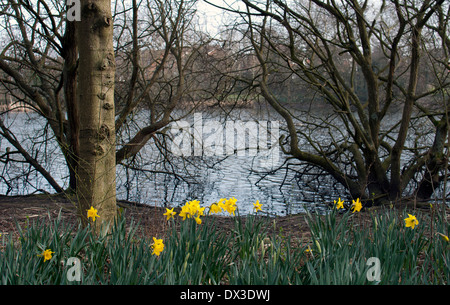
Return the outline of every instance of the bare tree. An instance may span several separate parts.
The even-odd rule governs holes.
[[[325,1],[317,0],[289,2],[275,0],[267,2],[244,0],[245,9],[229,9],[238,13],[242,23],[238,28],[250,46],[259,65],[250,81],[275,111],[284,118],[288,135],[279,141],[285,153],[328,174],[346,188],[354,198],[360,197],[371,203],[397,202],[407,195],[422,200],[429,199],[447,175],[448,151],[448,32],[448,5],[441,0],[400,2],[396,0],[379,2],[350,0],[340,1]],[[314,93],[311,103],[312,107],[323,107],[333,110],[326,116],[307,111],[304,116],[299,116],[286,106],[277,90],[278,85],[287,86],[293,79],[300,80],[303,86]],[[432,125],[431,144],[425,142],[426,134],[418,129],[418,123]],[[440,53],[431,49],[432,43],[441,47]]]
[[[114,79],[114,89],[95,93],[96,102],[103,101],[101,110],[115,116],[114,129],[108,124],[100,124],[96,132],[82,127],[81,119],[87,110],[87,105],[79,106],[88,100],[79,100],[80,94],[86,94],[84,89],[80,92],[81,83],[87,76],[80,76],[81,71],[79,55],[81,41],[85,39],[84,34],[79,40],[75,34],[80,22],[66,20],[67,5],[58,1],[44,0],[32,1],[2,1],[0,15],[4,23],[1,33],[5,42],[0,56],[1,86],[15,99],[24,103],[46,121],[64,156],[70,176],[69,186],[72,191],[77,190],[82,169],[77,169],[83,161],[80,156],[89,152],[85,150],[81,151],[82,140],[96,134],[105,141],[113,142],[113,134],[117,135],[115,160],[116,164],[125,164],[127,159],[132,160],[150,139],[155,139],[153,146],[164,142],[164,131],[172,121],[178,119],[180,114],[173,111],[177,107],[193,110],[201,101],[209,98],[203,80],[213,81],[203,73],[208,70],[207,52],[210,38],[196,29],[195,10],[196,1],[174,1],[170,0],[148,1],[115,1],[111,9],[114,22],[114,56],[104,59],[98,71],[106,73],[102,84],[109,85]],[[148,113],[148,119],[139,122],[133,121],[134,114],[142,111]],[[113,58],[117,77],[105,72],[110,66]],[[47,178],[51,178],[51,173],[44,173],[36,159],[36,170]],[[52,178],[50,183],[57,192],[62,192],[62,187]],[[21,153],[26,160],[26,146],[13,152]],[[107,101],[112,91],[114,90],[114,101]],[[132,130],[131,125],[137,127]]]
[[[131,48],[127,48],[130,42],[120,43],[117,48],[125,57],[122,65],[118,67],[122,73],[124,81],[122,85],[123,102],[119,104],[118,116],[116,122],[116,129],[120,130],[129,115],[139,107],[149,110],[150,116],[148,125],[144,126],[125,143],[117,152],[116,159],[118,163],[136,154],[156,133],[173,121],[173,110],[183,102],[193,100],[192,93],[200,87],[196,83],[199,72],[194,66],[200,57],[204,48],[208,45],[209,38],[194,30],[195,1],[182,1],[178,2],[166,0],[167,1],[147,1],[145,5],[139,6],[134,1],[131,27],[129,31],[132,38]],[[118,37],[125,35],[123,31],[128,28],[125,24]],[[138,21],[139,13],[146,18]]]
[[[2,34],[5,42],[0,57],[0,68],[3,72],[1,79],[1,83],[4,89],[8,94],[38,113],[46,119],[67,160],[70,159],[69,145],[70,141],[67,137],[61,99],[61,91],[63,87],[62,79],[58,77],[61,73],[62,63],[56,55],[64,53],[63,46],[63,21],[62,14],[64,7],[59,5],[51,6],[42,1],[38,1],[34,5],[27,1],[2,1],[1,5],[2,9],[0,14],[3,22]],[[51,183],[58,192],[62,189],[56,183]],[[25,153],[25,147],[18,150]]]

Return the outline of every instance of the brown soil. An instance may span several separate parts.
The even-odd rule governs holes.
[[[45,221],[52,221],[57,218],[59,214],[64,221],[72,224],[77,225],[78,221],[76,213],[76,201],[63,195],[39,195],[17,196],[0,196],[0,233],[5,234],[18,234],[17,223],[23,228],[34,221],[38,222]],[[164,215],[165,211],[165,207],[158,207],[140,204],[124,201],[117,201],[118,207],[125,212],[127,223],[129,224],[133,218],[134,223],[138,223],[138,232],[150,236],[163,236],[166,232],[168,224]],[[286,236],[290,235],[300,238],[306,238],[310,235],[308,225],[303,214],[278,217],[269,217],[261,216],[270,233],[280,233]],[[230,230],[235,227],[235,219],[232,217],[214,215],[209,217],[214,217],[215,221],[219,229]]]

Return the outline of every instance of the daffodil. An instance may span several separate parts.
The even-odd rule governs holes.
[[[222,209],[218,204],[212,204],[210,207],[209,213],[211,214],[212,212],[212,214],[219,213],[223,210]]]
[[[198,209],[197,207],[197,212],[198,216],[202,216],[204,215],[204,211],[206,207],[199,207]]]
[[[156,254],[158,257],[163,250],[164,248],[163,240],[161,239],[156,239],[154,236],[153,239],[154,243],[152,245],[153,250],[152,254]]]
[[[237,206],[228,204],[226,207],[226,211],[231,215],[235,215],[234,213],[236,209],[236,207]]]
[[[438,232],[437,234],[439,234],[442,239],[447,242],[449,242],[449,237],[443,234]]]
[[[353,213],[355,212],[359,212],[361,210],[362,206],[362,205],[359,198],[355,201],[356,200],[352,200],[352,205]]]
[[[162,214],[165,216],[167,216],[167,220],[169,220],[171,217],[172,219],[175,214],[176,216],[176,212],[173,211],[173,208],[171,209],[166,208],[166,213]]]
[[[37,255],[39,256],[43,256],[44,258],[44,262],[51,259],[52,257],[52,253],[56,253],[50,250],[52,249],[48,249],[44,251],[40,254]]]
[[[226,202],[221,204],[223,205],[221,207],[231,215],[234,215],[234,213],[237,208],[236,203],[237,199],[236,199],[233,197],[224,201]]]
[[[194,200],[192,201],[186,202],[185,206],[184,207],[186,214],[187,217],[189,218],[194,215],[197,214],[198,210],[200,207],[199,201],[198,200]]]
[[[345,207],[343,205],[344,201],[342,199],[342,202],[340,197],[338,200],[338,201],[337,203],[335,199],[334,202],[336,206],[336,209],[340,209]]]
[[[183,218],[183,222],[188,216],[190,217],[187,210],[187,206],[185,206],[187,205],[183,206],[181,212],[180,211],[179,216]]]
[[[259,200],[257,200],[256,203],[253,203],[255,212],[259,211],[258,210],[262,211],[261,206],[262,208],[262,204],[259,203]]]
[[[408,214],[409,217],[405,219],[404,218],[406,228],[407,227],[411,227],[411,229],[414,229],[416,225],[418,225],[419,222],[418,221],[415,216],[414,216],[410,214]]]
[[[189,212],[191,215],[192,216],[196,214],[199,211],[200,207],[200,202],[197,200],[192,200],[194,201],[190,201],[187,203]]]
[[[200,207],[200,202],[197,200],[187,201],[186,203],[182,208],[181,213],[180,211],[179,216],[183,218],[184,221],[187,218],[194,218],[197,223],[201,225],[201,221],[200,216],[203,216],[204,214],[205,207]]]
[[[235,205],[237,200],[238,199],[236,199],[233,197],[229,199],[228,198],[227,203],[230,205]]]
[[[92,218],[92,219],[95,223],[95,217],[101,217],[97,214],[98,210],[91,206],[91,207],[87,212],[87,218]]]
[[[219,200],[217,204],[221,209],[226,210],[225,208],[226,204],[226,200],[227,202],[226,198],[223,198],[219,199]]]

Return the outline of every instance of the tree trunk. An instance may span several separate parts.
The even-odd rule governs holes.
[[[115,127],[114,94],[115,63],[113,45],[113,20],[111,14],[111,0],[81,0],[81,21],[77,25],[77,33],[79,53],[78,80],[78,103],[80,128],[79,133],[79,161],[77,169],[77,192],[79,203],[79,213],[84,224],[91,220],[87,220],[87,211],[91,206],[98,210],[99,220],[95,221],[97,231],[108,227],[104,225],[112,225],[117,214],[116,201],[115,170]],[[100,229],[99,223],[105,227]]]
[[[63,49],[64,65],[63,69],[64,85],[64,93],[67,110],[68,124],[67,141],[68,147],[66,159],[67,161],[69,173],[69,187],[72,191],[76,191],[76,170],[78,161],[79,149],[79,144],[78,140],[79,134],[79,118],[77,100],[77,64],[78,52],[75,29],[76,22],[72,21],[66,21],[66,30],[63,42]]]
[[[448,124],[447,119],[445,114],[436,127],[436,132],[434,142],[428,153],[428,159],[426,163],[426,168],[424,172],[424,175],[417,189],[417,196],[419,200],[426,200],[430,198],[434,193],[441,183],[440,178],[440,171],[445,168],[445,165],[448,161],[445,156],[444,148],[446,144],[447,137],[448,131]]]
[[[401,158],[406,140],[412,113],[419,73],[420,53],[419,51],[421,35],[421,27],[416,26],[412,29],[411,46],[412,50],[411,51],[412,55],[409,76],[409,82],[402,115],[402,119],[396,142],[393,147],[391,154],[391,178],[390,197],[393,198],[400,199],[402,193],[401,184],[402,186],[401,171]]]

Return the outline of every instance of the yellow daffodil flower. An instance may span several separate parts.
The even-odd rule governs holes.
[[[259,211],[258,210],[262,211],[261,206],[262,208],[262,204],[259,203],[259,200],[257,200],[256,203],[253,203],[255,212]]]
[[[236,206],[231,204],[227,204],[226,207],[226,209],[225,209],[230,215],[234,215],[234,213],[237,207]]]
[[[95,217],[101,217],[97,214],[98,210],[91,206],[91,207],[87,212],[87,218],[92,218],[92,219],[95,223]]]
[[[218,204],[212,204],[210,207],[210,212],[209,210],[210,215],[212,212],[212,214],[219,213],[223,210],[222,209]]]
[[[154,236],[153,239],[154,243],[152,245],[153,250],[152,255],[155,254],[156,254],[158,257],[163,250],[164,248],[163,240],[161,239],[156,239]]]
[[[235,205],[237,200],[238,199],[236,199],[233,197],[229,199],[228,198],[227,203],[230,205]]]
[[[229,213],[230,215],[234,215],[234,213],[237,208],[236,203],[237,199],[236,199],[233,197],[229,199],[228,200],[224,199],[225,202],[223,204],[223,200],[222,202],[219,202],[219,206]]]
[[[43,256],[44,258],[44,262],[51,259],[52,257],[52,253],[56,253],[50,250],[52,249],[48,249],[44,251],[40,254],[37,256]]]
[[[226,201],[226,198],[223,198],[219,199],[219,200],[217,204],[221,209],[226,210],[225,208],[226,204],[225,205]]]
[[[189,211],[192,216],[195,215],[200,208],[200,202],[197,200],[192,200],[194,201],[190,201],[187,203]]]
[[[206,207],[199,207],[198,209],[197,207],[197,212],[198,216],[202,216],[204,215],[204,211]]]
[[[190,214],[188,214],[188,210],[186,205],[184,206],[183,206],[180,213],[179,212],[179,216],[183,218],[183,222],[186,218],[187,217],[191,218],[190,217]]]
[[[173,208],[171,209],[166,208],[166,213],[162,214],[165,216],[167,216],[167,220],[168,220],[174,216],[175,214],[176,216],[176,212],[173,211]]]
[[[361,210],[362,206],[362,205],[359,198],[356,201],[352,200],[352,205],[353,213],[355,212],[359,212]]]
[[[338,201],[337,203],[335,199],[334,202],[336,206],[336,209],[340,209],[345,207],[343,205],[344,201],[342,199],[342,202],[340,197],[338,200]]]
[[[410,214],[408,214],[409,217],[405,219],[404,218],[406,228],[407,227],[411,227],[411,229],[414,229],[416,225],[418,225],[419,222],[418,221],[415,216],[414,216]]]

